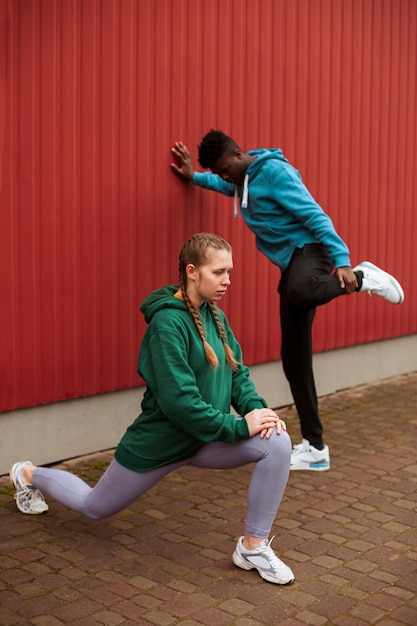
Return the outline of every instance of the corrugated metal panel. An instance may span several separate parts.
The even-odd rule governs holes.
[[[210,127],[219,127],[236,137],[244,149],[265,146],[280,146],[330,215],[351,249],[353,262],[368,257],[397,274],[405,286],[407,301],[399,308],[362,296],[339,299],[319,311],[314,333],[315,347],[318,351],[416,332],[416,281],[413,258],[416,235],[416,101],[417,3],[411,0],[82,0],[3,0],[0,4],[0,137],[1,155],[0,270],[1,386],[0,411],[137,385],[136,352],[145,327],[137,306],[152,288],[176,280],[178,250],[187,236],[199,230],[213,230],[230,240],[234,248],[233,289],[223,304],[250,364],[279,358],[278,300],[275,292],[279,273],[256,251],[253,238],[240,219],[233,220],[231,201],[181,183],[170,173],[170,148],[175,139],[185,140],[195,159],[199,140]]]

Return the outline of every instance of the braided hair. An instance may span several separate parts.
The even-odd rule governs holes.
[[[203,266],[207,261],[207,254],[210,249],[225,250],[231,253],[231,247],[229,243],[217,235],[210,233],[199,233],[194,235],[186,241],[181,250],[179,256],[179,282],[182,295],[189,312],[193,319],[202,341],[207,361],[213,367],[217,367],[219,363],[216,355],[213,349],[207,341],[204,327],[198,310],[191,301],[186,290],[187,280],[186,269],[187,265],[192,264],[196,267]],[[239,366],[234,356],[233,351],[227,343],[227,339],[225,330],[220,318],[218,309],[214,302],[209,302],[214,318],[216,322],[225,353],[226,361],[235,372]]]

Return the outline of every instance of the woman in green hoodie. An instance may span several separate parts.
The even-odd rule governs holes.
[[[275,554],[268,539],[289,475],[291,452],[291,443],[284,423],[257,393],[242,360],[241,349],[224,314],[216,305],[230,286],[230,274],[233,267],[231,246],[215,234],[201,233],[193,236],[184,244],[179,257],[179,285],[164,287],[152,293],[140,306],[148,326],[141,345],[138,370],[147,385],[142,404],[142,412],[128,429],[117,447],[114,458],[98,483],[93,488],[69,472],[33,466],[29,461],[14,463],[9,476],[16,489],[16,503],[21,512],[29,514],[42,513],[49,509],[43,498],[43,492],[61,503],[94,519],[102,519],[115,514],[132,503],[168,473],[185,465],[215,469],[235,468],[250,463],[255,463],[249,488],[245,533],[238,541],[232,558],[235,565],[247,570],[255,568],[264,579],[277,584],[287,584],[294,580],[293,572]],[[230,412],[232,405],[239,417]]]

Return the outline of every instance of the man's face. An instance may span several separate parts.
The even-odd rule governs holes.
[[[212,172],[220,177],[227,182],[239,185],[241,184],[248,166],[244,159],[244,156],[241,150],[236,149],[232,154],[228,153],[222,156],[211,169]]]

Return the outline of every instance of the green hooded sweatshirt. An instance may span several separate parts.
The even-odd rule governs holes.
[[[207,340],[216,353],[219,363],[217,369],[210,366],[206,359],[201,338],[185,303],[174,295],[178,286],[166,286],[149,295],[140,307],[148,326],[142,342],[139,356],[138,371],[147,384],[141,407],[142,412],[125,433],[115,453],[116,460],[124,466],[136,471],[143,472],[193,457],[206,442],[221,441],[228,443],[249,438],[247,423],[230,412],[231,405],[239,415],[244,415],[254,409],[267,407],[265,400],[258,395],[250,378],[248,368],[243,365],[241,349],[223,312],[219,309],[219,316],[224,326],[228,342],[240,367],[235,373],[226,363],[224,349],[213,313],[208,303],[204,302],[200,309],[200,313]]]

